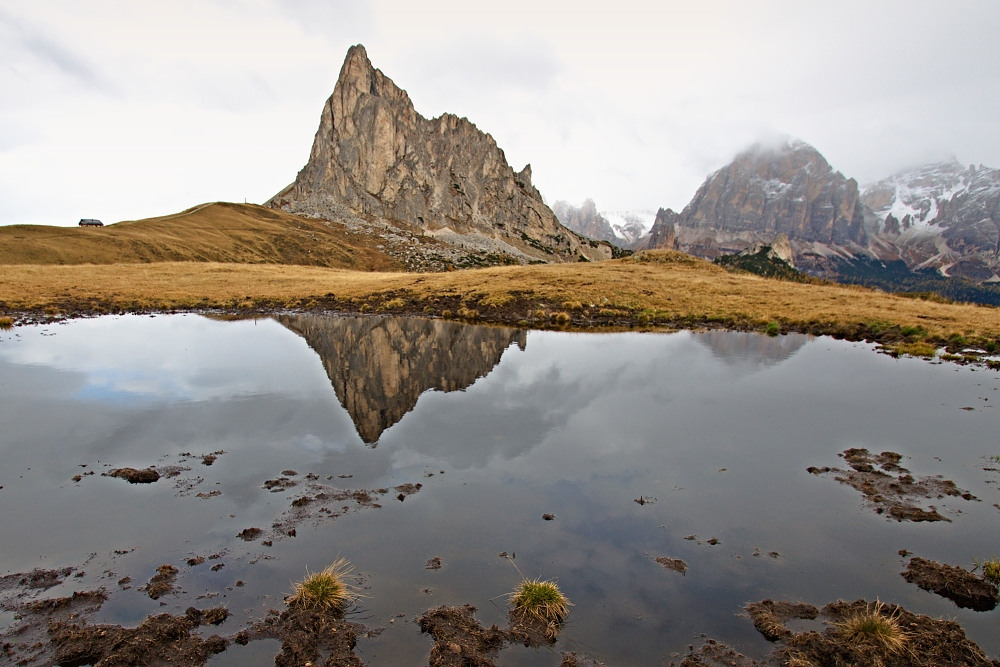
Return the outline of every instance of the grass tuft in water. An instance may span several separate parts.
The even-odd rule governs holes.
[[[0,329],[5,330],[10,330],[13,326],[13,319],[10,317],[0,317]]]
[[[876,601],[874,605],[870,605],[865,611],[859,612],[835,624],[836,631],[843,639],[860,648],[869,649],[890,653],[899,653],[905,648],[908,638],[907,634],[901,629],[896,612],[886,616],[884,612],[884,604],[880,601]]]
[[[301,581],[294,583],[294,594],[287,599],[287,603],[291,606],[296,605],[306,608],[317,608],[323,610],[342,610],[354,602],[356,595],[343,579],[354,569],[346,559],[339,558],[320,572],[309,574]]]
[[[561,622],[568,614],[570,602],[560,590],[555,582],[536,579],[532,580],[524,579],[510,595],[510,603],[516,612],[532,617],[544,622]]]
[[[982,564],[982,571],[984,579],[996,585],[1000,585],[1000,558],[993,556],[992,558],[985,560]]]

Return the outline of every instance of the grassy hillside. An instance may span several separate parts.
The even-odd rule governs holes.
[[[770,331],[795,331],[892,342],[953,341],[953,347],[975,342],[996,341],[1000,333],[1000,309],[918,300],[852,286],[797,283],[732,272],[711,263],[676,252],[651,251],[623,259],[592,263],[498,267],[432,274],[365,272],[305,266],[203,263],[168,263],[58,266],[0,265],[0,310],[11,313],[106,312],[214,308],[249,314],[286,309],[429,314],[530,326],[565,326],[584,328],[711,326]]]
[[[22,225],[0,227],[0,264],[105,264],[161,262],[203,262],[307,265],[382,271],[400,269],[400,264],[378,250],[375,239],[348,232],[342,227],[254,205],[211,202],[177,214],[137,221],[123,222],[99,228],[61,227]]]

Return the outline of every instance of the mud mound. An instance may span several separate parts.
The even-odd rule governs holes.
[[[840,454],[850,466],[849,470],[825,467],[809,467],[807,471],[818,476],[832,474],[838,482],[848,485],[862,493],[867,504],[873,507],[876,512],[898,521],[951,521],[938,512],[936,507],[930,504],[927,509],[919,507],[920,500],[950,497],[960,497],[966,500],[978,500],[972,494],[957,487],[953,481],[944,479],[940,476],[928,476],[916,478],[898,464],[903,456],[894,452],[884,452],[875,456],[866,449],[852,448]]]
[[[655,558],[656,562],[660,564],[665,568],[682,574],[686,572],[688,566],[686,562],[681,559],[676,559],[663,556]]]
[[[767,667],[770,663],[753,660],[737,652],[728,646],[711,639],[707,639],[704,645],[696,651],[691,649],[679,664],[680,667]],[[675,667],[676,663],[671,661],[670,666]]]
[[[144,589],[149,597],[155,600],[164,595],[174,591],[174,584],[179,569],[169,564],[164,564],[157,568],[157,574],[150,578]]]
[[[819,610],[812,605],[787,602],[775,602],[769,599],[747,605],[746,610],[753,622],[755,628],[769,641],[774,641],[794,634],[785,626],[786,622],[792,619],[804,619],[811,620],[817,618]]]
[[[896,667],[998,667],[1000,663],[989,660],[976,644],[968,639],[960,625],[953,621],[934,619],[928,616],[914,614],[897,605],[866,602],[862,599],[854,602],[837,601],[819,609],[819,614],[834,624],[822,632],[810,631],[792,634],[781,638],[779,647],[772,653],[771,660],[782,665],[811,665],[815,667],[838,667],[844,665],[890,665]],[[877,613],[886,618],[895,619],[904,639],[903,649],[894,652],[880,646],[874,642],[847,638],[835,625],[861,614]],[[709,664],[696,662],[689,665]]]
[[[294,606],[278,615],[276,611],[270,612],[270,616],[234,636],[234,642],[244,645],[256,639],[277,639],[281,641],[281,651],[275,658],[275,667],[300,667],[304,665],[323,665],[327,667],[363,667],[363,663],[353,652],[356,645],[358,634],[364,631],[365,627],[343,620],[341,612],[310,609]]]
[[[935,593],[952,601],[959,607],[972,609],[976,611],[992,611],[1000,601],[1000,593],[995,585],[959,567],[944,564],[914,556],[909,562],[905,571],[900,574],[910,583],[914,583],[922,589]]]
[[[11,659],[9,664],[28,666],[47,666],[58,663],[53,661],[54,648],[49,642],[48,628],[54,623],[74,620],[79,621],[96,613],[108,598],[107,594],[102,590],[75,592],[72,596],[22,603],[3,603],[2,608],[9,611],[16,611],[20,618],[14,627],[5,635],[13,641],[3,643],[3,657]]]
[[[443,606],[429,610],[416,620],[422,632],[431,634],[435,641],[429,660],[429,667],[496,667],[493,658],[506,642],[508,636],[494,625],[489,629],[484,628],[474,617],[475,607],[468,605],[457,607]]]
[[[116,468],[102,474],[105,476],[123,479],[132,484],[143,484],[154,483],[160,479],[160,473],[151,468],[142,469],[128,468]]]
[[[601,663],[588,656],[574,652],[563,653],[559,667],[604,667],[604,663]]]
[[[74,570],[73,566],[60,569],[44,569],[38,568],[26,573],[17,573],[0,577],[0,592],[16,588],[47,590],[62,583]]]
[[[216,634],[205,639],[191,632],[199,624],[186,616],[173,616],[168,613],[149,617],[135,629],[129,629],[111,625],[88,625],[60,622],[52,624],[49,628],[50,641],[56,648],[54,660],[57,665],[93,665],[97,667],[130,667],[135,665],[196,667],[204,664],[209,657],[226,649],[229,642]]]

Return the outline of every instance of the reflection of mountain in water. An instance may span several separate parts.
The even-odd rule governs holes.
[[[716,331],[693,334],[694,339],[706,346],[717,359],[732,367],[742,367],[747,374],[761,369],[776,365],[793,356],[811,337],[799,334],[770,337],[755,333]]]
[[[507,348],[515,341],[523,351],[526,344],[526,332],[522,330],[460,324],[446,321],[387,317],[346,318],[313,316],[279,316],[279,322],[303,337],[311,348],[319,354],[339,400],[351,417],[363,441],[369,444],[376,443],[383,432],[396,423],[414,407],[420,395],[429,388],[446,392],[465,389],[494,368]]]

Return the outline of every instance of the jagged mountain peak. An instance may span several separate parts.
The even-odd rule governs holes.
[[[267,205],[294,213],[338,222],[351,218],[350,224],[415,230],[453,248],[469,249],[486,257],[502,257],[504,262],[603,260],[612,256],[611,245],[587,241],[561,226],[532,183],[530,165],[515,173],[493,138],[466,119],[448,113],[430,120],[417,113],[407,93],[372,65],[362,44],[350,47],[333,92],[325,104],[308,161],[293,183],[270,200]]]

